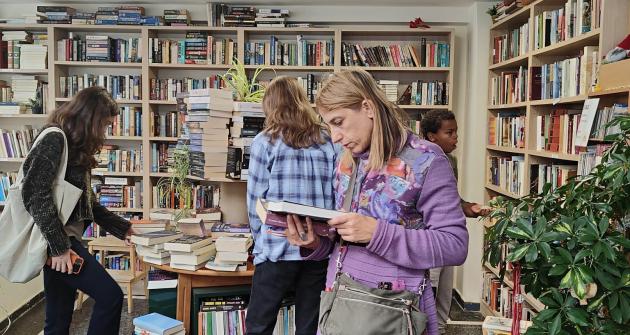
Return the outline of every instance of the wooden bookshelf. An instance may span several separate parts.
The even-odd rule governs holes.
[[[31,74],[47,80],[49,84],[49,101],[48,110],[53,110],[72,99],[61,95],[60,77],[86,73],[123,75],[131,73],[141,75],[141,100],[118,99],[117,104],[141,107],[142,125],[142,136],[107,136],[106,143],[118,145],[122,148],[142,146],[143,165],[139,172],[94,172],[95,176],[129,177],[142,180],[143,198],[142,208],[113,208],[114,211],[134,213],[147,217],[154,206],[152,202],[152,188],[160,178],[168,177],[172,174],[151,172],[151,144],[158,142],[171,143],[178,141],[176,137],[163,137],[153,136],[150,126],[153,113],[175,109],[175,100],[150,100],[150,79],[157,78],[205,77],[211,74],[223,74],[231,66],[223,64],[170,64],[149,62],[149,38],[183,39],[187,31],[206,31],[211,35],[220,38],[230,38],[238,44],[235,51],[236,58],[243,64],[245,56],[245,44],[250,41],[269,41],[270,36],[276,36],[282,41],[295,41],[295,36],[302,34],[305,40],[332,40],[335,53],[332,66],[320,66],[244,65],[249,73],[260,67],[267,68],[259,79],[268,81],[277,75],[303,76],[311,73],[321,80],[327,74],[350,68],[342,65],[342,43],[363,43],[367,45],[414,44],[419,46],[421,36],[429,41],[438,40],[448,43],[450,47],[449,67],[362,67],[372,73],[376,79],[397,79],[400,83],[398,90],[399,96],[410,82],[420,80],[438,80],[448,83],[449,105],[400,105],[402,109],[408,111],[413,118],[425,110],[434,109],[453,110],[453,78],[455,58],[455,38],[452,28],[410,29],[405,24],[397,27],[387,26],[333,26],[326,28],[271,28],[191,26],[187,27],[153,26],[67,25],[14,25],[0,24],[0,31],[15,30],[47,31],[48,35],[48,61],[46,70],[12,69],[0,69],[0,79],[7,79],[13,74]],[[68,37],[68,33],[106,35],[117,38],[140,38],[142,62],[134,63],[69,61],[57,59],[57,41]],[[222,178],[202,179],[189,176],[190,181],[219,183],[225,187],[221,192],[221,205],[225,220],[235,222],[248,220],[244,198],[245,181]],[[17,115],[0,115],[0,119],[8,119],[17,124],[31,124],[33,119],[43,121],[48,115],[21,114]],[[0,159],[3,164],[0,169],[17,169],[20,159]]]
[[[518,10],[492,25],[490,29],[490,41],[489,50],[490,64],[488,68],[488,101],[491,101],[492,78],[504,71],[515,71],[522,67],[528,68],[578,56],[585,46],[598,46],[600,61],[604,54],[627,35],[630,27],[630,3],[626,0],[602,0],[601,26],[590,31],[539,49],[534,49],[534,18],[543,12],[563,8],[566,0],[537,0]],[[530,172],[532,166],[541,163],[577,165],[580,156],[558,152],[536,150],[536,116],[550,113],[553,108],[569,106],[580,110],[584,101],[591,97],[614,97],[601,100],[598,109],[607,104],[621,101],[628,103],[630,96],[630,89],[623,88],[601,92],[588,92],[575,96],[568,96],[557,99],[535,100],[503,105],[487,105],[486,116],[487,120],[501,112],[514,111],[525,117],[525,148],[520,149],[490,145],[486,146],[486,162],[489,156],[523,156],[524,166],[524,179],[525,195],[529,194],[529,186],[532,182]],[[495,36],[501,36],[519,27],[528,22],[530,23],[527,44],[527,53],[493,64],[492,58]],[[486,166],[487,181],[484,187],[486,202],[498,195],[517,200],[520,196],[489,183],[489,166]],[[545,306],[527,292],[523,297],[537,312],[541,311]],[[482,300],[481,308],[482,314],[497,316],[497,312],[492,311]],[[485,263],[483,267],[498,276],[498,271]],[[526,85],[529,89],[532,79],[529,70]],[[513,282],[505,280],[505,284],[513,289]],[[491,227],[493,223],[488,222],[485,227]]]

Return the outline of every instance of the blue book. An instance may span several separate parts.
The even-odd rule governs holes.
[[[162,315],[158,313],[152,313],[143,316],[134,318],[133,321],[134,326],[161,335],[171,335],[184,330],[183,322]]]

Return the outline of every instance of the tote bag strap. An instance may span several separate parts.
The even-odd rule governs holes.
[[[55,178],[55,183],[58,183],[65,178],[66,171],[67,167],[68,155],[68,148],[67,139],[65,133],[60,128],[56,127],[48,127],[41,132],[36,139],[31,147],[31,151],[47,134],[54,132],[58,132],[62,134],[64,140],[64,144],[62,152],[62,159]],[[23,174],[23,162],[21,167],[20,167],[16,181],[16,184],[22,183],[24,175]],[[27,156],[30,155],[30,150]]]

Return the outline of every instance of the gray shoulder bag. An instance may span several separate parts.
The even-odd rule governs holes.
[[[360,334],[365,335],[398,334],[417,335],[423,333],[426,327],[427,317],[418,307],[420,298],[427,284],[427,274],[415,293],[404,290],[399,291],[370,288],[354,280],[348,275],[342,272],[343,261],[347,248],[340,238],[340,248],[336,263],[336,272],[332,290],[322,292],[321,297],[319,319],[319,330],[322,335],[339,335]],[[348,189],[344,197],[343,210],[349,211],[355,192],[358,163],[355,162]]]

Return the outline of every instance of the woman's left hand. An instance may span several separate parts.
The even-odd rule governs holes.
[[[378,223],[376,219],[356,213],[347,213],[336,217],[328,221],[328,224],[335,228],[337,232],[345,241],[363,243],[367,243],[372,239],[373,235],[376,230]]]
[[[130,246],[132,245],[131,239],[131,235],[138,234],[133,230],[134,229],[130,227],[126,233],[124,239],[125,245]]]

